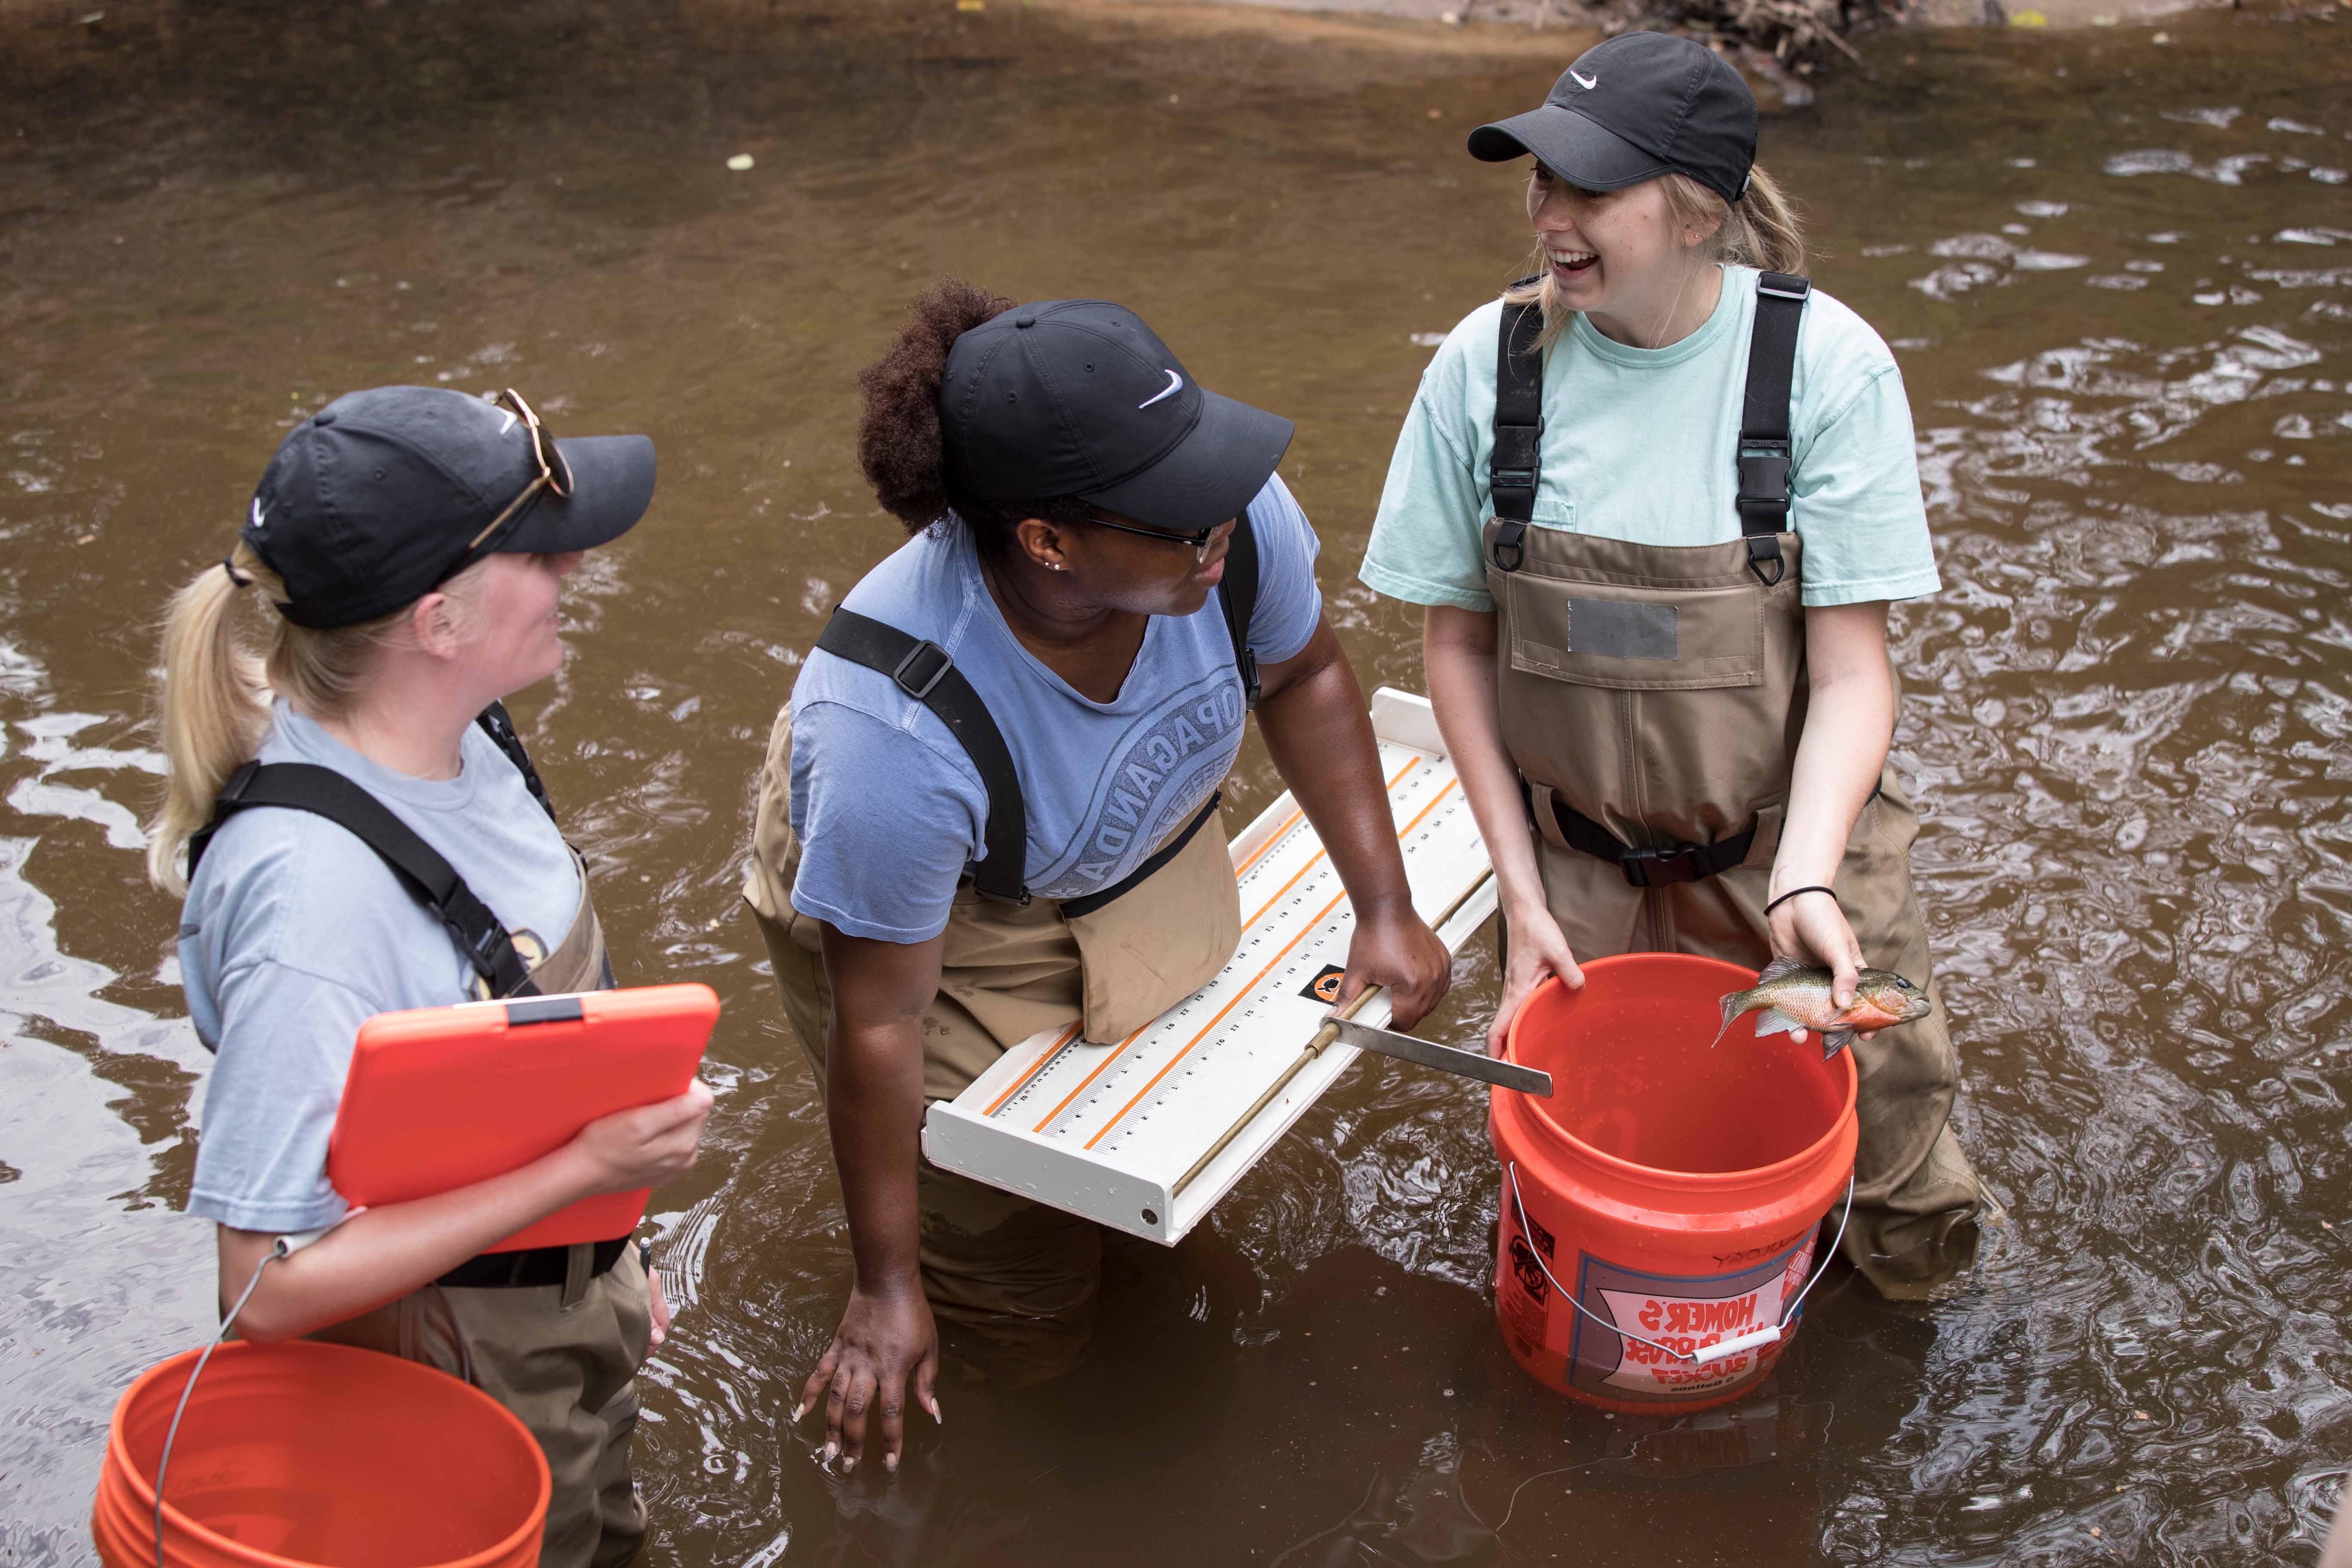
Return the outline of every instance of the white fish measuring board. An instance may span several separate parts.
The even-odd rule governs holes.
[[[1243,936],[1234,958],[1206,986],[1115,1046],[1083,1041],[1076,1025],[1038,1034],[1009,1051],[957,1099],[930,1105],[922,1135],[926,1156],[940,1166],[1164,1245],[1178,1242],[1354,1060],[1356,1049],[1335,1043],[1305,1066],[1254,1116],[1249,1112],[1297,1064],[1330,1007],[1305,992],[1325,967],[1344,965],[1355,920],[1339,879],[1316,833],[1286,792],[1231,844],[1241,893]],[[1382,688],[1370,703],[1381,763],[1416,910],[1455,952],[1496,907],[1490,863],[1424,698]],[[1390,1019],[1386,993],[1370,996],[1353,1016],[1376,1026]]]

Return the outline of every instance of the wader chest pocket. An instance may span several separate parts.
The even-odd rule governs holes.
[[[1619,689],[1692,689],[1757,685],[1763,681],[1764,645],[1763,598],[1750,585],[1644,587],[1546,577],[1527,570],[1505,577],[1512,668],[1577,684]]]

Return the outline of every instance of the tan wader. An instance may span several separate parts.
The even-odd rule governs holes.
[[[958,889],[950,914],[940,989],[922,1018],[925,1102],[955,1098],[1005,1051],[1040,1031],[1077,1026],[1087,1041],[1118,1042],[1212,979],[1240,942],[1238,889],[1225,837],[1212,820],[1144,884],[1074,920],[1042,898],[1024,907],[982,898],[968,881]],[[1100,1279],[1102,1232],[1096,1224],[938,1168],[925,1160],[919,1168],[919,1258],[927,1299],[954,1347],[972,1367],[1008,1387],[1041,1382],[1074,1368],[1089,1337]],[[751,861],[743,890],[766,943],[787,1017],[824,1093],[833,997],[821,952],[821,922],[794,910],[789,899],[801,852],[790,821],[791,737],[789,707],[776,720],[759,783]]]
[[[1495,520],[1485,530],[1489,585],[1496,605],[1501,738],[1528,784],[1547,905],[1579,959],[1643,951],[1684,952],[1760,968],[1770,956],[1764,905],[1808,702],[1800,538],[1778,535],[1787,569],[1767,587],[1744,539],[1704,547],[1650,547],[1539,526],[1526,529],[1516,571],[1496,564]],[[1918,1300],[1974,1261],[1981,1188],[1947,1122],[1958,1072],[1940,1000],[1932,1016],[1853,1044],[1860,1082],[1856,1193],[1843,1251],[1885,1297]],[[1907,863],[1918,820],[1890,767],[1853,827],[1834,888],[1869,964],[1906,975],[1937,994],[1923,919]],[[1629,879],[1650,871],[1571,847],[1557,806],[1567,806],[1633,851],[1717,845],[1754,827],[1744,858],[1718,874],[1643,888]]]
[[[617,1568],[638,1554],[647,1521],[630,1474],[630,1447],[640,1407],[634,1376],[650,1349],[651,1314],[647,1280],[634,1247],[625,1246],[612,1268],[592,1276],[593,1243],[568,1247],[568,1276],[563,1284],[492,1288],[426,1286],[373,1311],[318,1331],[312,1338],[363,1346],[416,1361],[473,1384],[512,1411],[541,1444],[553,1480],[541,1556],[541,1568]],[[603,989],[612,984],[609,957],[583,865],[580,910],[562,943],[530,967],[530,980],[541,994]]]

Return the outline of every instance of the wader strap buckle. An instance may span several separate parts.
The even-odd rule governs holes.
[[[1738,507],[1744,520],[1751,516],[1770,515],[1776,522],[1787,514],[1792,461],[1790,442],[1784,440],[1744,440],[1739,447]]]
[[[1692,846],[1683,846],[1671,850],[1642,849],[1622,851],[1618,857],[1621,870],[1630,886],[1644,889],[1698,880],[1703,874],[1694,861]]]
[[[952,659],[940,646],[928,640],[919,640],[899,661],[892,672],[892,679],[915,700],[923,701],[952,666]],[[922,672],[909,673],[927,660]]]

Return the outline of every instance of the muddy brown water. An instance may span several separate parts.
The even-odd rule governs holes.
[[[1023,8],[802,5],[265,5],[16,6],[0,27],[0,1563],[89,1563],[86,1514],[110,1403],[137,1370],[198,1341],[212,1315],[209,1228],[182,1216],[205,1068],[175,983],[173,905],[142,884],[139,847],[159,764],[142,711],[153,615],[168,590],[224,549],[279,431],[339,390],[391,381],[523,389],[568,429],[652,431],[664,466],[655,513],[574,581],[566,671],[516,705],[571,828],[591,850],[625,978],[706,980],[727,1003],[709,1070],[721,1095],[701,1167],[655,1202],[680,1316],[649,1383],[639,1454],[655,1563],[2305,1563],[2352,1455],[2346,1096],[2352,1091],[2352,13],[2210,15],[2148,30],[1885,38],[1811,110],[1768,123],[1765,158],[1811,205],[1821,278],[1899,347],[1947,589],[1895,616],[1909,687],[1896,752],[1927,819],[1916,858],[1967,1071],[1958,1125],[2011,1219],[1952,1300],[1892,1308],[1833,1272],[1771,1385],[1741,1406],[1678,1425],[1605,1419],[1542,1394],[1499,1351],[1486,1282],[1497,1192],[1476,1089],[1367,1058],[1177,1252],[1123,1256],[1087,1370],[1026,1395],[950,1384],[899,1477],[828,1475],[782,1419],[846,1292],[848,1253],[820,1110],[734,892],[760,742],[829,605],[895,542],[849,459],[852,378],[923,280],[949,269],[1019,296],[1106,294],[1142,310],[1205,383],[1298,418],[1287,474],[1322,531],[1328,605],[1366,679],[1419,686],[1414,621],[1352,583],[1393,434],[1434,334],[1491,293],[1524,251],[1513,176],[1459,154],[1467,125],[1536,100],[1560,56],[1424,58],[1269,36],[1139,31]],[[1468,949],[1435,1037],[1467,1036],[1496,994],[1491,942]],[[1226,808],[1237,826],[1279,788],[1253,742]]]

